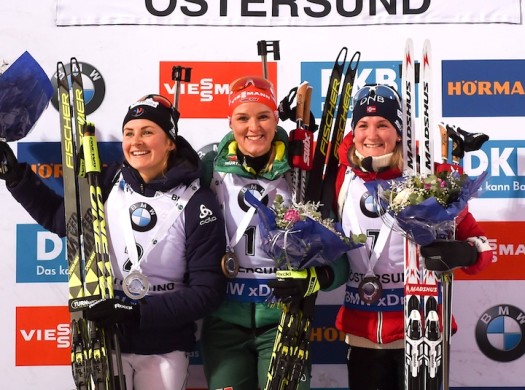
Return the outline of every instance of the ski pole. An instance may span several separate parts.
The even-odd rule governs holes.
[[[292,181],[293,185],[292,192],[292,196],[295,202],[300,202],[304,201],[305,195],[305,191],[306,171],[310,170],[312,166],[313,133],[305,128],[305,121],[309,124],[310,111],[306,112],[305,107],[310,106],[310,102],[305,101],[312,95],[308,93],[309,83],[305,81],[298,87],[296,97],[296,129],[289,132],[289,151],[290,161],[293,168],[293,177]]]
[[[305,133],[305,138],[303,142],[303,167],[300,171],[301,175],[300,182],[300,192],[302,201],[304,201],[306,197],[306,188],[309,172],[313,167],[313,157],[314,147],[313,132],[315,125],[310,123],[311,117],[311,101],[313,90],[312,86],[308,85],[305,94],[303,112],[303,126]]]
[[[443,328],[442,347],[442,362],[441,366],[442,386],[443,390],[449,390],[450,356],[450,348],[452,325],[452,313],[451,309],[452,301],[452,292],[453,272],[443,272],[439,277],[441,281],[442,295],[442,324]],[[444,125],[440,125],[442,161],[446,163],[449,158],[449,138],[452,142],[453,160],[454,165],[459,164],[459,157],[464,155],[464,147],[461,139],[453,130],[450,126]],[[454,239],[455,233],[455,225],[454,228],[451,239]]]
[[[268,41],[262,40],[257,42],[258,53],[261,57],[262,66],[263,72],[263,78],[268,79],[267,58],[267,53],[273,53],[273,57],[275,61],[280,60],[280,52],[279,41]]]
[[[453,165],[459,165],[460,159],[463,158],[466,151],[470,152],[479,150],[482,146],[489,138],[486,134],[480,133],[470,133],[457,127],[443,124],[440,124],[442,162],[447,162],[449,153],[449,139],[451,140],[453,161]],[[452,298],[453,270],[447,272],[443,272],[440,276],[442,283],[443,340],[442,349],[443,360],[442,364],[442,374],[443,390],[449,390],[450,374],[450,349],[452,330]]]

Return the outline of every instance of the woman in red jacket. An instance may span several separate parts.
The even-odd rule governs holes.
[[[404,242],[401,234],[385,224],[378,214],[373,198],[368,192],[364,183],[378,179],[390,180],[402,176],[402,113],[401,100],[395,90],[386,85],[367,85],[357,92],[351,120],[352,130],[344,139],[339,149],[340,165],[336,187],[338,210],[345,232],[364,233],[369,238],[363,247],[348,252],[349,271],[344,302],[337,316],[336,327],[346,333],[346,342],[349,346],[348,355],[348,365],[349,385],[352,390],[403,389],[405,357],[404,348]],[[456,223],[456,240],[448,241],[445,245],[433,243],[421,249],[422,255],[434,257],[426,259],[427,268],[437,267],[435,257],[440,258],[438,263],[450,269],[460,267],[468,273],[478,273],[491,262],[492,253],[483,232],[470,212],[466,209]],[[370,281],[383,288],[379,300],[363,301],[363,280]]]

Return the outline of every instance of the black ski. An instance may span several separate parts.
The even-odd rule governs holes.
[[[329,151],[330,140],[339,93],[341,85],[341,80],[348,51],[347,47],[343,47],[337,57],[332,70],[329,82],[328,90],[326,96],[319,128],[319,132],[314,153],[312,170],[309,172],[306,190],[306,201],[320,202],[323,185],[322,184],[324,171]]]
[[[113,376],[112,347],[113,329],[102,329],[83,318],[83,311],[93,302],[101,298],[113,297],[111,269],[107,242],[102,194],[98,181],[100,166],[97,143],[94,134],[94,126],[86,121],[82,80],[80,68],[77,60],[72,57],[70,65],[71,86],[68,81],[66,69],[62,62],[57,63],[57,73],[62,152],[67,246],[69,297],[69,309],[71,313],[71,342],[72,350],[71,359],[73,378],[78,389],[107,389],[116,390],[125,388],[121,364],[118,365],[118,384]],[[119,364],[120,353],[118,340],[115,336],[113,343]]]
[[[328,218],[332,217],[331,212],[333,201],[335,194],[335,186],[339,162],[338,150],[345,133],[346,125],[351,104],[353,86],[357,71],[360,59],[360,52],[355,52],[347,66],[343,82],[336,115],[330,143],[328,150],[328,155],[321,187],[322,191],[320,199],[321,205],[321,214],[323,218]]]
[[[87,324],[83,319],[81,310],[89,305],[89,301],[84,299],[84,275],[82,263],[81,245],[80,206],[77,196],[78,190],[78,183],[76,177],[76,149],[74,137],[73,118],[67,74],[64,64],[59,62],[57,66],[58,99],[61,136],[61,145],[64,192],[64,200],[67,248],[69,299],[69,309],[71,313],[71,346],[72,350],[71,357],[72,372],[77,390],[91,389],[91,369],[88,356]]]
[[[329,218],[334,189],[326,186],[334,187],[338,165],[337,149],[344,135],[345,127],[351,100],[352,89],[359,61],[360,53],[356,52],[347,68],[343,85],[343,94],[338,109],[339,92],[348,49],[345,47],[340,51],[333,68],[323,112],[315,153],[311,151],[312,132],[316,130],[315,124],[311,123],[310,102],[311,88],[306,81],[298,87],[291,90],[289,94],[281,103],[279,109],[281,119],[293,119],[296,123],[296,129],[290,132],[289,161],[293,169],[292,190],[292,197],[295,202],[313,201],[317,203],[327,198],[325,206],[321,211],[323,218]],[[313,294],[299,300],[294,300],[284,306],[274,345],[265,390],[297,389],[301,381],[305,381],[306,369],[308,359],[311,328],[317,294]],[[291,108],[291,102],[297,97],[295,112]],[[335,114],[336,129],[332,132]],[[333,153],[329,153],[331,144]]]

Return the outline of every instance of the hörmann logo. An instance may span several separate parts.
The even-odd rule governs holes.
[[[49,187],[59,194],[63,194],[63,185],[62,181],[63,171],[60,142],[22,142],[18,141],[18,154],[19,160],[27,163],[31,168],[45,183]],[[103,158],[102,165],[105,166],[110,163],[115,162],[122,161],[122,151],[121,142],[98,142],[98,149],[101,157]]]
[[[442,108],[444,117],[486,117],[525,116],[525,80],[523,74],[523,70],[525,66],[525,60],[449,60],[442,62],[442,81],[443,101]]]
[[[472,81],[463,81],[447,82],[447,95],[454,96],[467,95],[465,96],[484,95],[488,96],[501,95],[525,95],[525,89],[521,81],[481,81],[476,80]]]

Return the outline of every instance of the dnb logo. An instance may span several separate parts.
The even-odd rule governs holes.
[[[508,362],[519,359],[525,352],[525,313],[516,307],[511,305],[499,305],[491,308],[484,312],[479,319],[475,331],[476,341],[481,351],[490,359],[501,362]]]
[[[81,71],[84,90],[85,110],[85,114],[88,115],[97,110],[100,106],[105,96],[105,82],[99,71],[93,66],[87,63],[79,62],[79,66]],[[51,102],[58,112],[58,95],[56,92],[52,98]],[[51,80],[54,88],[56,91],[58,87],[57,80],[57,74],[55,73]],[[70,64],[65,64],[66,71],[69,80],[70,70]]]

